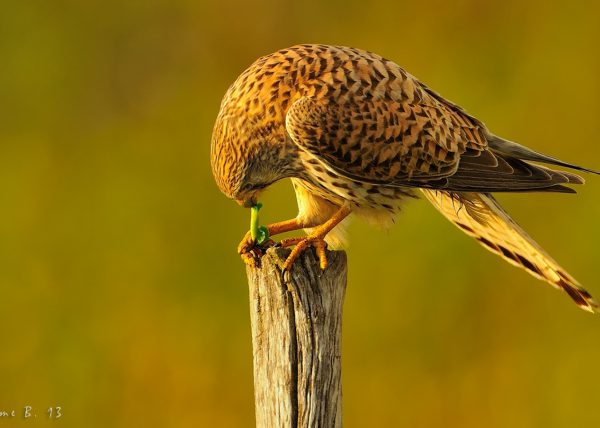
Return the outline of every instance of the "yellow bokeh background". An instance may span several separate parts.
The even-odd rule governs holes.
[[[129,427],[248,427],[253,425],[252,358],[245,270],[234,250],[249,221],[249,213],[219,194],[209,168],[210,135],[220,101],[229,84],[258,56],[298,43],[342,44],[371,50],[395,61],[443,95],[465,107],[498,134],[560,158],[600,169],[600,147],[597,128],[600,111],[600,5],[584,1],[331,1],[86,1],[62,0],[47,2],[8,1],[0,16],[0,412],[32,406],[38,419],[0,418],[0,426]],[[553,427],[596,426],[600,418],[600,318],[582,312],[563,295],[483,250],[422,200],[410,202],[394,228],[381,232],[356,221],[351,230],[350,267],[344,317],[343,354],[344,420],[346,427]],[[499,198],[519,222],[595,295],[600,296],[597,265],[600,252],[600,177],[587,175],[588,183],[575,195],[504,195]],[[289,182],[277,183],[264,198],[263,220],[275,221],[295,215],[295,200]],[[47,420],[47,407],[61,406],[61,420]]]

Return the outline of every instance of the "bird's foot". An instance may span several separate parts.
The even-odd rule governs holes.
[[[315,248],[319,260],[320,266],[322,270],[326,269],[328,262],[326,255],[327,244],[326,243],[323,236],[318,235],[301,238],[291,238],[282,240],[278,245],[282,247],[286,247],[295,246],[291,253],[287,258],[282,267],[284,271],[290,271],[294,263],[301,253],[311,246]]]
[[[246,233],[246,234],[238,246],[237,250],[241,257],[244,262],[248,265],[252,267],[258,267],[260,264],[260,260],[268,248],[275,245],[274,241],[270,239],[264,243],[260,245],[257,244],[254,239],[253,240],[250,231]]]

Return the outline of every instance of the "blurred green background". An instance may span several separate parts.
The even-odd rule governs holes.
[[[0,418],[0,426],[143,427],[250,427],[253,423],[251,344],[245,271],[234,250],[249,221],[248,213],[221,195],[214,184],[208,162],[212,125],[227,87],[256,57],[290,45],[308,42],[348,45],[368,49],[394,60],[435,89],[486,122],[493,132],[569,161],[600,169],[600,147],[596,130],[600,113],[600,5],[592,2],[496,1],[419,2],[379,1],[300,2],[254,1],[7,1],[0,17],[0,411],[33,406],[37,420]],[[580,311],[568,298],[482,249],[447,222],[426,201],[413,201],[393,229],[380,232],[358,222],[353,225],[343,342],[344,419],[347,427],[388,426],[425,427],[547,427],[596,426],[600,418],[600,319]],[[594,294],[600,295],[597,264],[600,247],[600,177],[590,176],[578,195],[509,195],[499,198],[518,221]],[[271,221],[294,216],[296,209],[291,185],[279,182],[264,198],[263,219]],[[43,410],[60,405],[62,420],[48,422]]]

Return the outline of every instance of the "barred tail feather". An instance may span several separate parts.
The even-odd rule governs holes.
[[[589,312],[600,312],[599,305],[587,291],[581,287],[579,283],[553,260],[519,225],[514,222],[498,203],[491,194],[482,193],[450,192],[421,189],[426,197],[439,211],[464,232],[478,240],[484,247],[506,259],[510,263],[524,269],[537,278],[546,281],[556,288],[564,290],[579,307]]]

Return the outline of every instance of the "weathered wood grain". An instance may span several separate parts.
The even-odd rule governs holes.
[[[291,274],[282,275],[280,268],[290,250],[272,248],[262,259],[261,267],[248,267],[247,271],[250,294],[250,307],[253,343],[256,426],[260,428],[283,427],[342,427],[341,386],[341,332],[342,312],[347,276],[347,261],[345,252],[328,252],[329,267],[322,272],[313,250],[304,252],[294,265]]]

